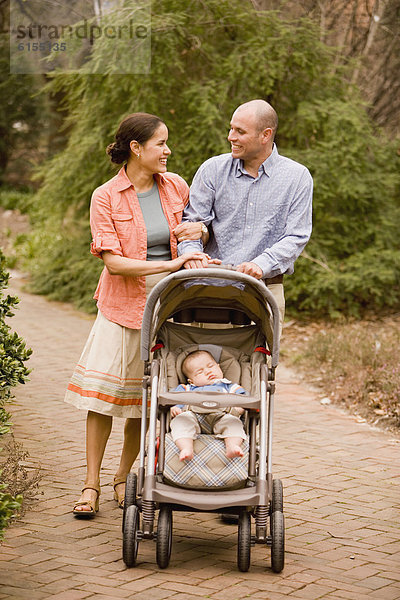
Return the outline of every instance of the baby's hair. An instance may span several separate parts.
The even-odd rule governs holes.
[[[188,378],[188,373],[187,371],[188,365],[192,360],[193,359],[202,354],[206,354],[216,362],[214,357],[213,357],[211,353],[205,350],[195,350],[187,355],[184,360],[183,360],[181,369],[186,378]]]

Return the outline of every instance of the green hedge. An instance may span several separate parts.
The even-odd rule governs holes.
[[[32,352],[31,350],[26,348],[25,342],[5,323],[5,318],[13,317],[13,308],[18,304],[18,298],[9,295],[5,296],[3,290],[7,288],[9,276],[5,269],[5,255],[0,250],[0,436],[8,432],[11,426],[10,415],[5,408],[12,400],[12,389],[19,384],[25,383],[29,372],[25,364]],[[0,540],[3,536],[3,531],[11,517],[21,508],[22,496],[18,495],[14,497],[7,492],[7,482],[1,482],[0,487]]]
[[[33,199],[34,196],[32,191],[28,190],[19,190],[11,188],[5,187],[0,188],[0,206],[6,210],[18,210],[22,213],[29,213],[32,211]]]

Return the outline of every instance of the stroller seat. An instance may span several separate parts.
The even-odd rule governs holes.
[[[218,489],[222,490],[239,489],[246,486],[248,471],[249,444],[247,439],[243,441],[242,449],[245,456],[228,459],[225,455],[225,446],[223,440],[209,434],[200,434],[194,441],[194,458],[189,461],[180,461],[178,448],[172,439],[171,433],[167,433],[165,437],[165,462],[163,474],[165,483],[189,489],[208,490]]]
[[[223,440],[214,436],[211,431],[199,434],[194,441],[194,458],[189,461],[180,461],[178,449],[169,432],[165,437],[165,460],[163,474],[164,482],[177,486],[192,489],[206,490],[219,489],[239,489],[246,485],[248,477],[248,462],[249,446],[248,439],[244,440],[242,448],[244,453],[243,457],[227,458],[225,454],[225,445]],[[239,383],[246,391],[251,389],[251,370],[249,356],[236,349],[228,348],[212,344],[191,344],[169,352],[166,357],[168,388],[174,388],[180,383],[185,383],[186,379],[182,371],[182,364],[187,355],[197,350],[204,350],[209,352],[219,364],[226,378],[233,382]],[[240,395],[238,395],[238,405],[240,405]]]

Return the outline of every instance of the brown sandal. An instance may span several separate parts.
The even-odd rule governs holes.
[[[113,483],[114,493],[114,500],[117,501],[119,508],[123,509],[124,505],[125,491],[123,495],[119,494],[116,488],[119,484],[126,483],[126,480],[127,476],[115,476],[114,479]]]
[[[82,494],[86,489],[91,489],[97,492],[97,496],[95,502],[89,500],[85,501],[78,501],[74,506],[72,511],[74,516],[78,518],[89,519],[94,517],[99,510],[99,506],[100,486],[97,484],[85,484],[82,490]],[[77,509],[82,506],[86,506],[90,507],[90,510],[79,510]]]

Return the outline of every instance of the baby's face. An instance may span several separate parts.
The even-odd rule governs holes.
[[[203,386],[212,384],[216,380],[223,378],[223,373],[218,363],[209,354],[203,353],[192,359],[186,369],[188,376],[188,381],[196,386]]]

